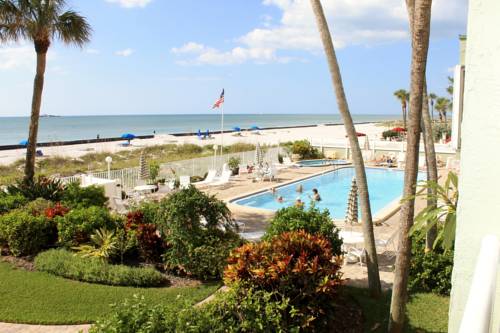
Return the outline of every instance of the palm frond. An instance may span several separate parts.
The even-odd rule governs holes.
[[[54,27],[54,32],[60,40],[61,39],[64,43],[71,44],[75,44],[81,46],[88,42],[92,33],[92,30],[89,24],[87,23],[86,18],[78,14],[77,12],[69,10],[59,16],[56,23]]]

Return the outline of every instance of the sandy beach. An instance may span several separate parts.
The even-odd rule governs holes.
[[[127,147],[122,146],[120,141],[61,146],[38,148],[43,151],[44,156],[55,156],[77,158],[89,153],[115,153],[123,150],[140,149],[144,147],[165,144],[183,144],[188,143],[202,145],[219,145],[223,142],[225,146],[236,143],[244,143],[277,144],[289,141],[305,139],[317,142],[327,142],[345,140],[345,130],[343,125],[333,125],[329,126],[321,125],[317,126],[261,130],[257,133],[244,131],[241,136],[237,136],[232,133],[225,133],[222,138],[220,134],[213,133],[210,139],[201,140],[196,136],[176,136],[165,134],[157,134],[153,139],[136,139],[131,141],[131,146]],[[25,157],[26,149],[15,149],[11,150],[0,151],[0,165],[7,165]],[[378,126],[374,123],[356,125],[356,130],[367,135],[372,140],[380,138],[381,133],[386,128]]]

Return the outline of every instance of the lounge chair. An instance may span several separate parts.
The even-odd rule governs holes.
[[[211,183],[215,180],[217,172],[216,170],[209,170],[207,175],[205,179],[202,181],[200,181],[193,184],[195,185],[206,185]]]
[[[190,185],[190,177],[188,176],[180,176],[179,180],[180,182],[179,188],[182,189],[187,189]]]
[[[231,175],[231,170],[226,170],[224,171],[223,171],[220,177],[215,181],[210,184],[210,186],[218,186],[227,184],[229,182]]]
[[[383,249],[382,253],[391,252],[394,254],[390,256],[392,257],[396,255],[396,241],[398,237],[398,230],[397,230],[387,239],[376,239],[375,242],[377,248],[381,248]],[[390,251],[390,247],[392,247],[392,251]]]

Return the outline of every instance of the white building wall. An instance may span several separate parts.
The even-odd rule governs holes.
[[[452,281],[453,286],[450,309],[449,332],[457,332],[467,298],[481,240],[486,234],[500,235],[500,37],[500,0],[470,0],[467,37],[466,67],[464,94],[464,106],[462,128],[461,172],[459,187],[460,194],[457,221],[457,233],[455,249],[455,262]],[[493,331],[497,332],[500,315],[500,293],[496,292],[497,301],[495,307],[495,322]]]

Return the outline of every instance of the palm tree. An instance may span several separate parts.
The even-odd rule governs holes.
[[[35,173],[35,157],[37,141],[39,117],[41,108],[47,52],[53,40],[58,39],[67,44],[75,44],[81,47],[90,40],[91,28],[85,18],[72,10],[66,10],[66,0],[0,0],[0,42],[27,40],[33,42],[37,56],[36,73],[34,81],[28,142],[26,157],[24,181],[28,182],[32,181]]]
[[[336,56],[334,47],[329,29],[320,0],[310,0],[316,19],[320,35],[325,51],[336,96],[339,111],[343,119],[344,124],[350,143],[358,187],[362,217],[364,237],[368,275],[368,281],[370,292],[373,297],[378,297],[381,293],[381,287],[378,266],[378,261],[376,252],[372,218],[370,206],[369,195],[366,176],[363,159],[355,129],[345,94],[338,62]]]
[[[413,222],[415,206],[415,196],[418,168],[419,146],[423,106],[425,93],[425,76],[429,43],[431,10],[432,0],[406,0],[409,14],[412,43],[411,77],[409,125],[407,132],[407,148],[403,197],[414,199],[404,201],[401,209],[398,248],[395,266],[395,271],[389,320],[388,333],[401,333],[404,327],[407,295],[407,287],[411,255],[411,240],[409,236]]]
[[[403,121],[403,126],[406,130],[407,126],[407,104],[409,100],[409,94],[406,90],[402,89],[400,89],[394,92],[394,96],[400,101],[402,107]]]
[[[434,93],[429,93],[428,97],[430,102],[431,108],[431,116],[433,122],[434,118],[433,120],[434,115],[434,105],[437,98],[437,95]]]
[[[437,97],[435,108],[439,113],[440,119],[440,121],[445,123],[445,125],[447,121],[446,117],[446,113],[450,106],[450,100],[444,97],[439,97],[438,99]]]

